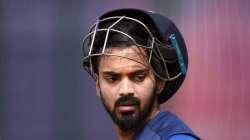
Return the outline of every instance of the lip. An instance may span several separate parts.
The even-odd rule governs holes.
[[[136,110],[136,105],[130,105],[132,104],[128,105],[122,105],[118,106],[119,111],[122,112],[132,112]]]

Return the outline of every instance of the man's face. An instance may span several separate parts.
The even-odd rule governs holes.
[[[145,59],[146,54],[143,50],[135,46],[128,46],[130,47],[116,48],[108,48],[106,51],[114,56],[101,56],[98,69],[97,82],[97,92],[101,99],[106,109],[118,127],[124,131],[127,131],[137,127],[145,120],[148,118],[157,100],[155,79],[152,71],[149,66],[147,59]]]

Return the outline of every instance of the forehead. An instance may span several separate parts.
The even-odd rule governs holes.
[[[113,71],[126,70],[124,69],[129,70],[147,68],[149,65],[146,51],[142,48],[131,45],[132,46],[124,47],[118,47],[106,48],[105,53],[106,55],[101,56],[99,66],[99,71],[111,70]]]

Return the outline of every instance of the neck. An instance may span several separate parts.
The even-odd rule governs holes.
[[[137,132],[139,132],[145,125],[145,124],[155,117],[160,111],[159,105],[158,104],[156,105],[155,106],[147,119],[145,119],[145,121],[139,126],[132,130],[130,130],[126,132],[122,131],[117,125],[115,125],[115,129],[118,136],[119,140],[131,140],[132,138],[136,133]]]

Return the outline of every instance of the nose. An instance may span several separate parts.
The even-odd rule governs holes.
[[[122,96],[126,96],[131,95],[129,96],[134,96],[134,90],[132,81],[131,81],[127,78],[125,78],[121,80],[119,86],[119,95]]]

